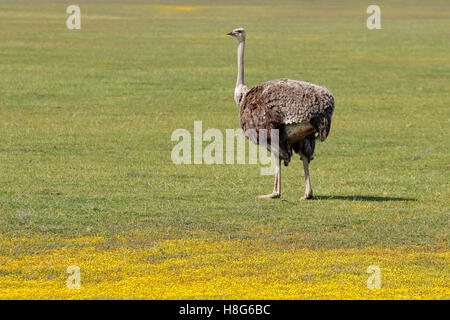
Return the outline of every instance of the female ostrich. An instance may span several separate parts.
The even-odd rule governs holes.
[[[303,163],[306,181],[305,195],[300,199],[311,199],[313,195],[310,181],[308,165],[313,158],[315,146],[315,139],[319,138],[323,142],[329,134],[334,105],[334,97],[326,88],[305,82],[288,79],[279,79],[266,82],[249,90],[244,81],[244,51],[246,34],[244,28],[238,28],[227,34],[236,38],[238,42],[237,58],[238,64],[238,73],[234,96],[235,102],[240,108],[240,124],[247,138],[257,143],[259,139],[249,135],[249,131],[258,134],[264,129],[268,138],[266,147],[278,159],[276,169],[273,193],[258,197],[268,199],[279,198],[281,193],[281,172],[280,165],[282,159],[287,167],[292,155],[292,149],[299,154]],[[271,144],[269,138],[273,129],[277,129],[279,133],[279,142]]]

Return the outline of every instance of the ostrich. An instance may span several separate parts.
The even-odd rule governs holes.
[[[316,137],[324,141],[329,134],[334,106],[334,97],[326,88],[305,82],[288,79],[279,79],[266,82],[249,90],[244,81],[244,51],[246,35],[244,28],[238,28],[226,34],[237,39],[238,43],[237,55],[238,69],[237,80],[234,95],[234,99],[240,110],[239,116],[240,120],[240,125],[244,132],[245,136],[257,144],[259,139],[247,134],[253,130],[258,135],[262,130],[266,130],[267,137],[271,137],[271,130],[277,129],[279,134],[278,146],[268,140],[266,147],[277,159],[273,193],[267,195],[259,196],[259,198],[270,199],[279,198],[281,194],[281,159],[286,167],[289,163],[292,155],[292,150],[299,154],[303,164],[306,182],[305,193],[301,199],[311,199],[313,195],[310,181],[309,164],[313,157]]]

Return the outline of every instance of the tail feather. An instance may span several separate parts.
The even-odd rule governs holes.
[[[322,141],[326,140],[331,128],[331,121],[332,113],[328,113],[323,116],[317,119],[313,119],[311,122],[317,129],[318,133],[318,137],[320,141]]]

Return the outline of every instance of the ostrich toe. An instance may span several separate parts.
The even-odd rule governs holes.
[[[272,193],[267,195],[263,195],[257,197],[260,199],[275,199],[280,198],[280,193],[274,192]]]

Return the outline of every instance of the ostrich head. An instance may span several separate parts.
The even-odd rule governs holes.
[[[245,30],[241,27],[242,28],[237,28],[230,32],[226,34],[234,37],[239,41],[237,42],[241,42],[245,40],[245,36],[246,36]]]

